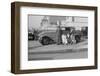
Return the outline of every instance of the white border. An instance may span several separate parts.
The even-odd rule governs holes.
[[[21,43],[20,48],[21,46],[20,51],[20,68],[21,70],[30,69],[35,69],[50,68],[66,67],[84,66],[87,66],[94,65],[94,11],[79,10],[65,9],[61,9],[49,8],[33,7],[21,7],[20,10],[20,19],[21,17],[20,22],[20,45]],[[27,36],[28,32],[27,34],[28,30],[28,14],[32,14],[47,15],[52,15],[67,16],[83,16],[88,17],[88,58],[86,59],[72,59],[56,60],[51,60],[35,61],[28,61],[28,34]]]

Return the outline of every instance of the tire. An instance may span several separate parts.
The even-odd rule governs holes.
[[[76,43],[80,42],[80,36],[78,35],[75,36]]]
[[[47,37],[43,37],[41,41],[42,46],[43,45],[47,45],[51,43],[49,43],[49,38]]]

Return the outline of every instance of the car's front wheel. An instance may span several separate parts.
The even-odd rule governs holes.
[[[40,41],[41,44],[44,45],[53,44],[55,42],[53,40],[48,37],[43,37]]]
[[[48,45],[49,43],[49,38],[47,37],[43,37],[41,41],[42,45]]]

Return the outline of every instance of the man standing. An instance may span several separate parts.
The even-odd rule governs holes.
[[[62,43],[61,34],[62,36],[61,26],[60,28],[61,22],[59,21],[57,21],[57,26],[58,24],[57,29],[57,43],[58,45]]]

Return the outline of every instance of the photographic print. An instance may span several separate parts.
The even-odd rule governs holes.
[[[39,3],[19,2],[13,2],[11,5],[11,72],[16,74],[31,73],[49,72],[66,71],[80,70],[93,69],[97,69],[97,7],[91,6],[87,6],[67,5],[55,4]]]
[[[64,59],[73,59],[88,58],[88,17],[76,16],[60,16],[44,15],[39,15],[29,14],[28,17],[28,60],[47,60]]]

